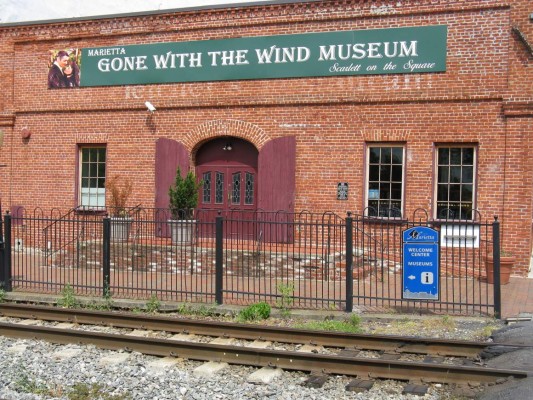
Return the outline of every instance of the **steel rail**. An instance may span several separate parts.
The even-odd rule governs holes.
[[[281,351],[244,347],[219,345],[113,334],[17,324],[0,323],[0,334],[7,337],[47,341],[59,344],[90,344],[104,349],[134,351],[149,355],[181,357],[194,360],[226,362],[232,364],[262,367],[268,366],[294,370],[386,379],[405,380],[419,379],[428,382],[451,383],[465,384],[469,382],[489,383],[508,378],[522,379],[527,377],[527,371],[505,370],[442,364],[430,364],[415,362],[394,361],[287,351]]]
[[[53,321],[71,322],[80,324],[103,325],[114,327],[183,333],[222,337],[231,337],[240,339],[273,341],[297,344],[311,344],[350,349],[373,350],[381,350],[390,352],[475,358],[481,351],[494,344],[482,342],[409,337],[386,335],[355,334],[335,332],[329,332],[259,325],[185,319],[161,316],[141,315],[124,312],[104,312],[80,309],[68,309],[52,307],[4,303],[0,305],[0,315],[19,318],[29,318]],[[497,344],[499,346],[509,346],[519,348],[525,348],[529,346]]]

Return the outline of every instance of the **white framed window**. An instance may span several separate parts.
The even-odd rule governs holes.
[[[436,149],[436,173],[435,196],[435,219],[442,219],[469,220],[475,219],[473,214],[475,195],[476,147],[471,145],[438,145]]]
[[[367,146],[367,156],[366,215],[389,218],[401,218],[403,213],[404,194],[405,146],[401,145],[373,144]]]
[[[106,146],[84,146],[80,148],[79,160],[80,164],[79,169],[80,173],[79,180],[79,206],[86,208],[101,208],[105,207],[105,188],[106,166]]]

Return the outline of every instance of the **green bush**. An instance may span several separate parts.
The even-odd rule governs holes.
[[[238,318],[241,321],[254,321],[264,319],[269,319],[271,311],[271,306],[263,301],[259,303],[253,304],[240,311]]]
[[[194,175],[191,170],[187,173],[185,178],[182,177],[180,168],[178,167],[176,174],[174,185],[169,188],[169,205],[172,216],[172,219],[180,220],[187,219],[192,219],[193,211],[197,206],[198,202],[198,191],[201,186],[201,182],[197,183]]]

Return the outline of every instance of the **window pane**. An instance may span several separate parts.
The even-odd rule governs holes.
[[[241,186],[241,174],[239,173],[234,173],[232,179],[233,177],[232,198],[232,204],[240,204]]]
[[[402,164],[403,162],[403,148],[401,147],[393,147],[392,150],[392,163],[395,164]]]
[[[461,181],[461,167],[459,166],[453,166],[451,167],[450,168],[450,183],[460,183]]]
[[[473,167],[466,166],[463,166],[462,171],[462,183],[473,183]]]
[[[95,148],[90,148],[89,151],[89,162],[97,162],[97,160],[98,150]]]
[[[472,219],[472,206],[467,204],[468,205],[463,204],[460,209],[460,218],[463,219]]]
[[[390,184],[388,183],[381,183],[380,186],[380,199],[387,200],[385,199],[390,199]]]
[[[380,168],[380,181],[390,181],[391,179],[391,169],[390,165],[382,165]]]
[[[89,164],[83,163],[85,164],[82,164],[81,172],[81,176],[84,177],[88,177],[89,175]]]
[[[216,172],[215,187],[215,203],[218,204],[222,204],[223,202],[224,188],[224,174],[219,172]]]
[[[254,175],[250,173],[246,172],[245,191],[245,205],[249,205],[253,204],[254,196]]]
[[[438,186],[437,195],[437,201],[447,201],[448,199],[448,188],[450,188],[446,185],[440,185]]]
[[[474,162],[474,149],[472,148],[463,148],[463,165],[466,165],[473,166]]]
[[[392,168],[392,173],[391,180],[394,182],[401,182],[402,180],[402,166],[400,165],[394,165]]]
[[[401,200],[401,183],[392,183],[391,186],[391,193],[390,198],[393,199],[397,200]]]
[[[93,178],[98,176],[98,164],[94,163],[90,163],[92,164],[89,164],[89,177]]]
[[[105,163],[99,163],[98,165],[97,163],[98,168],[97,175],[99,177],[105,177]]]
[[[203,187],[202,202],[205,203],[210,203],[211,201],[211,172],[205,172],[202,177]]]
[[[369,180],[372,181],[378,181],[379,179],[379,166],[377,165],[371,165],[369,168]]]
[[[449,188],[449,200],[452,201],[460,201],[461,197],[460,195],[461,193],[461,186],[459,185],[450,185]]]
[[[449,165],[449,149],[447,148],[439,148],[438,151],[438,164],[441,165]]]
[[[461,165],[462,157],[462,149],[460,148],[451,148],[450,151],[450,164],[453,165]]]
[[[376,147],[372,147],[369,151],[369,161],[371,164],[375,164],[379,163],[380,158],[379,154],[380,152],[380,148]]]
[[[473,198],[473,186],[471,185],[463,185],[462,192],[461,201],[464,202],[472,202]]]
[[[391,162],[391,148],[386,147],[382,147],[384,148],[381,148],[381,163],[384,164],[390,164]]]
[[[440,166],[442,167],[438,167],[438,183],[449,183],[449,167],[447,166]]]

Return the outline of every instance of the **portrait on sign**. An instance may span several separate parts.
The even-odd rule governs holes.
[[[50,56],[48,64],[48,89],[69,88],[80,87],[81,50],[77,49],[55,49],[50,51]]]

